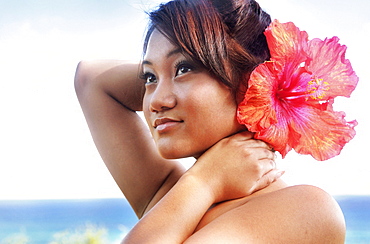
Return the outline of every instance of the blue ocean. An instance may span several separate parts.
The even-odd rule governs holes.
[[[129,231],[138,220],[125,199],[91,199],[89,200],[13,200],[0,201],[0,244],[39,244],[99,243],[120,243],[125,234]],[[347,226],[347,231],[346,244],[358,244],[365,243],[370,244],[370,196],[337,196],[336,198],[344,213]]]

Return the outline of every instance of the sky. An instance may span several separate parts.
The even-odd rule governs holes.
[[[102,161],[94,145],[76,97],[73,85],[74,73],[79,60],[110,59],[140,60],[142,42],[147,20],[144,12],[157,5],[161,1],[137,0],[108,0],[104,1],[92,0],[22,0],[8,1],[0,0],[0,120],[0,199],[47,199],[70,198],[114,198],[123,196]],[[361,194],[370,194],[370,161],[368,153],[370,132],[369,130],[370,118],[369,114],[370,70],[368,66],[370,31],[370,18],[367,13],[370,6],[369,0],[272,0],[259,0],[260,5],[274,18],[282,22],[292,21],[302,30],[306,30],[311,38],[321,38],[339,36],[341,44],[345,44],[348,48],[346,55],[360,79],[358,86],[350,98],[337,99],[334,105],[336,110],[346,112],[348,121],[355,119],[360,123],[356,128],[357,135],[343,150],[339,156],[324,162],[317,162],[309,156],[298,155],[293,151],[284,159],[278,159],[278,167],[287,170],[283,178],[290,184],[311,184],[320,187],[334,195]],[[183,160],[187,166],[192,160]]]

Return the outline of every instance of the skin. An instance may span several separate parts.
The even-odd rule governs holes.
[[[239,124],[236,119],[236,102],[229,88],[224,85],[215,78],[205,71],[203,67],[182,54],[180,49],[173,45],[158,31],[154,31],[150,39],[146,56],[143,62],[143,72],[147,74],[148,81],[146,85],[146,90],[143,103],[143,108],[144,114],[158,149],[162,156],[166,158],[179,158],[193,156],[199,156],[205,151],[221,139],[240,131],[246,130],[244,126]],[[163,124],[164,130],[160,127],[156,128],[153,125],[156,119],[167,118],[175,121],[175,122]],[[178,67],[174,67],[177,63],[181,63]]]
[[[145,96],[143,92],[144,82],[137,79],[139,65],[115,61],[81,62],[76,73],[75,86],[80,103],[97,147],[107,167],[137,214],[141,219],[125,238],[122,243],[344,243],[344,220],[338,205],[327,193],[313,186],[298,186],[288,187],[280,178],[282,172],[274,168],[274,155],[266,144],[253,138],[252,134],[243,130],[235,118],[237,103],[227,87],[220,84],[217,79],[198,66],[176,65],[180,61],[190,61],[186,55],[176,51],[177,47],[172,44],[156,30],[151,36],[143,67],[146,79]],[[196,164],[187,171],[176,161],[170,159],[193,155],[197,160]],[[143,110],[148,124],[149,131],[134,111]]]

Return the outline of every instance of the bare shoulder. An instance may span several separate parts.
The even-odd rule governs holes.
[[[297,225],[301,228],[306,230],[313,237],[319,237],[318,241],[330,237],[325,243],[341,243],[339,242],[329,242],[329,240],[339,239],[343,238],[344,243],[345,227],[344,216],[338,204],[333,197],[323,190],[317,187],[308,185],[298,185],[285,188],[265,195],[265,199],[259,198],[254,199],[257,202],[268,202],[272,200],[277,202],[273,205],[282,213],[286,213],[288,217],[298,220],[292,225]]]
[[[276,201],[277,201],[276,207],[280,213],[286,213],[286,216],[295,221],[286,224],[296,231],[305,243],[344,243],[345,237],[345,222],[343,214],[338,204],[332,196],[320,188],[308,185],[299,185],[297,186],[288,187],[276,192],[270,194],[271,196],[266,195],[266,201],[270,197]],[[294,233],[288,233],[293,237],[294,237]],[[260,201],[264,201],[261,198]]]
[[[345,227],[344,218],[339,206],[333,198],[327,193],[321,189],[313,186],[303,185],[289,187],[252,198],[240,206],[229,211],[223,214],[195,233],[189,240],[189,242],[200,243],[344,243],[345,235]]]

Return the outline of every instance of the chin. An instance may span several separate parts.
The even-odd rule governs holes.
[[[203,153],[201,152],[195,152],[185,147],[178,148],[172,147],[167,147],[158,147],[158,151],[163,158],[168,159],[178,159],[182,158],[193,157],[198,158]]]
[[[175,152],[172,150],[158,150],[161,156],[166,159],[178,159],[188,157],[191,155],[187,155],[182,152]]]

